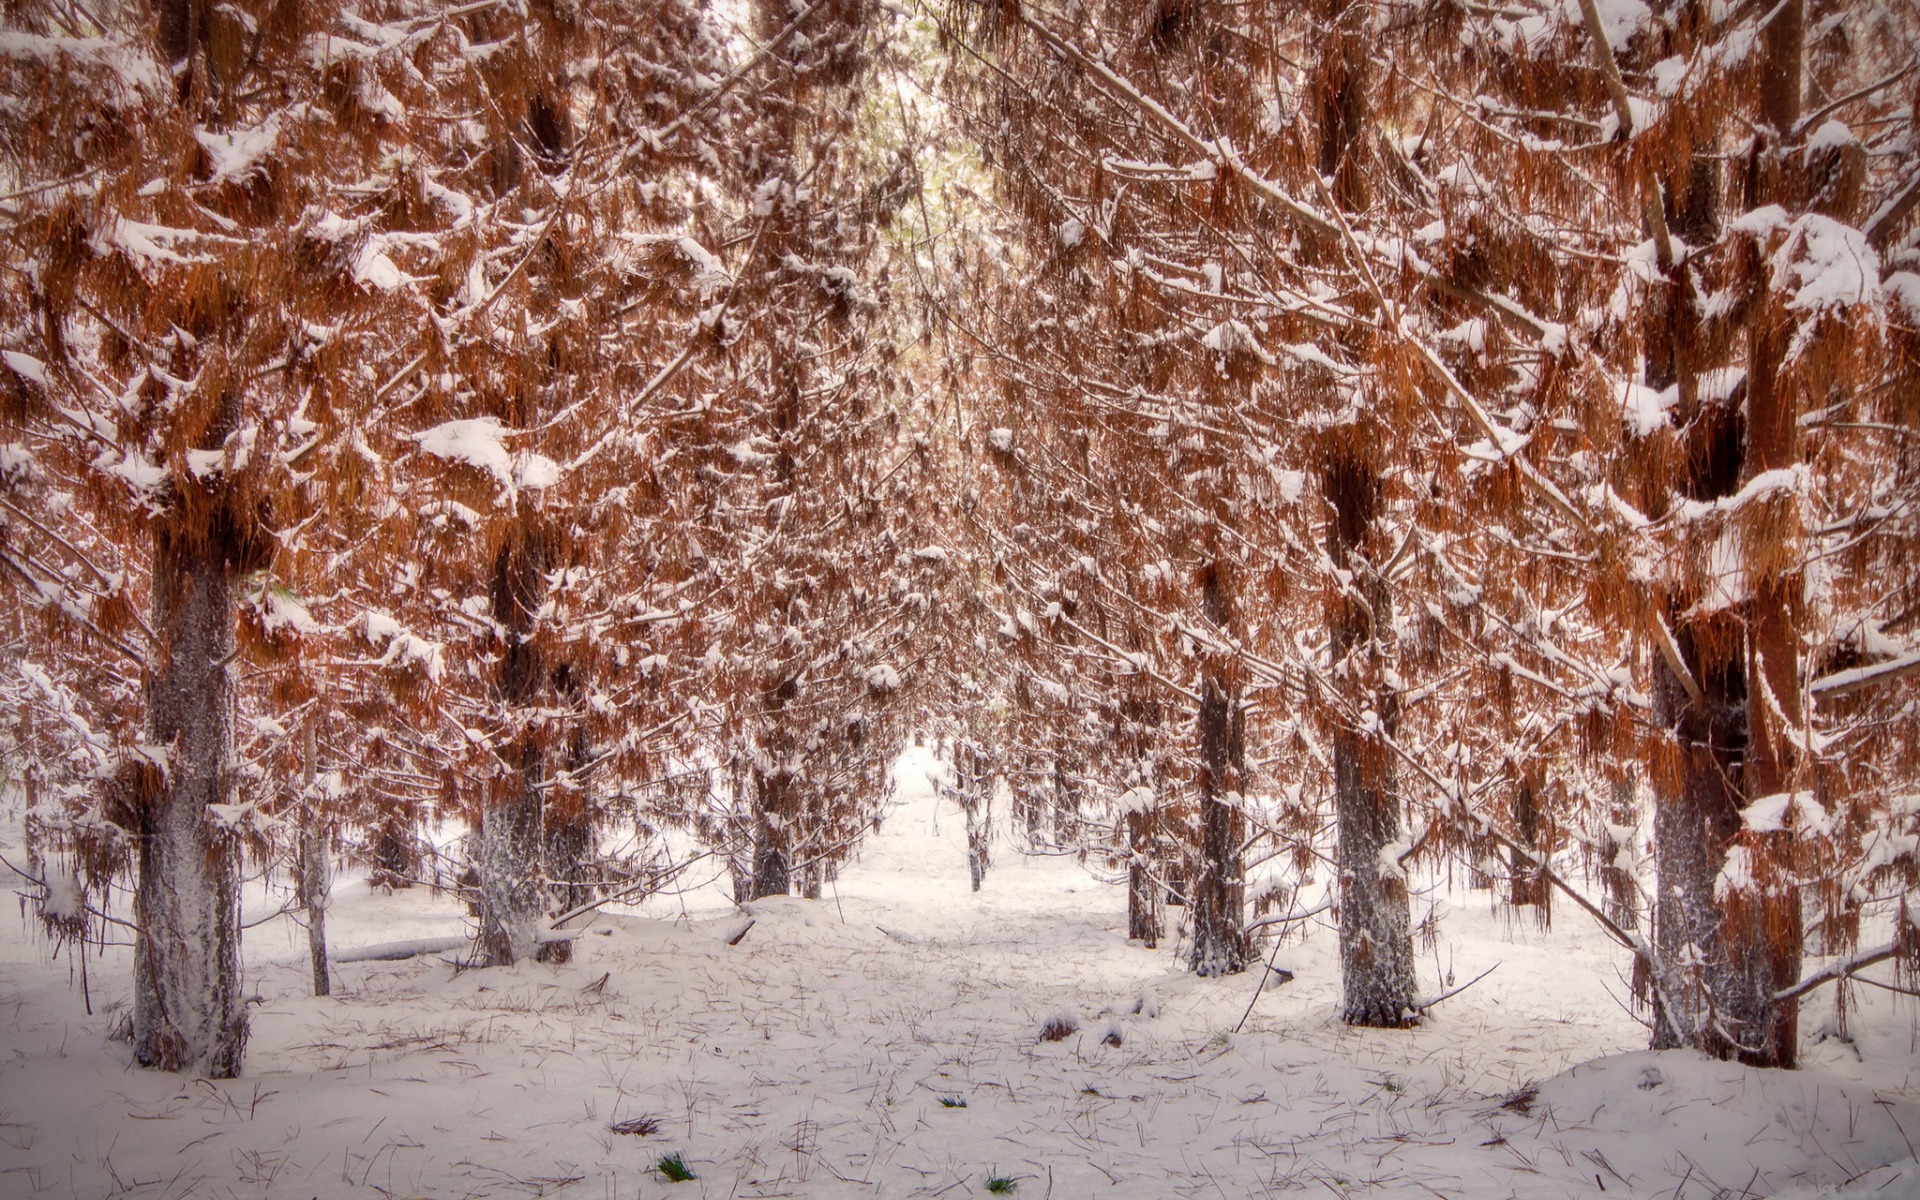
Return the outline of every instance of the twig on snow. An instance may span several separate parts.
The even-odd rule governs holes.
[[[1428,1000],[1417,1002],[1411,1006],[1412,1012],[1422,1015],[1442,1002],[1467,990],[1497,970],[1501,963],[1497,962],[1465,983],[1443,992]]]

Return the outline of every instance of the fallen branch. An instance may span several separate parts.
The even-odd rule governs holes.
[[[382,943],[360,948],[335,951],[330,957],[334,963],[347,963],[403,960],[415,957],[448,952],[466,947],[472,942],[468,936],[424,938]]]

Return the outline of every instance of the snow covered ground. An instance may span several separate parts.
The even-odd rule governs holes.
[[[127,950],[91,963],[95,1016],[85,1015],[68,966],[14,920],[0,922],[0,1197],[665,1197],[979,1197],[998,1178],[1017,1196],[1133,1200],[1283,1196],[1599,1197],[1920,1196],[1920,1064],[1911,1005],[1866,988],[1846,1041],[1811,1041],[1801,1072],[1761,1073],[1679,1052],[1653,1055],[1624,1003],[1623,959],[1569,911],[1548,932],[1491,911],[1483,892],[1454,895],[1422,960],[1428,986],[1500,968],[1410,1032],[1354,1031],[1337,1022],[1338,969],[1329,929],[1279,952],[1294,981],[1263,991],[1238,1034],[1258,973],[1214,981],[1186,977],[1168,949],[1148,951],[1125,941],[1124,898],[1066,858],[1023,858],[1003,847],[981,893],[969,893],[960,813],[932,799],[924,750],[901,763],[901,805],[824,901],[762,901],[738,946],[726,942],[745,920],[711,889],[597,919],[570,966],[456,972],[438,957],[339,965],[334,998],[308,997],[303,934],[282,918],[248,932],[249,989],[258,993],[246,1078],[218,1083],[133,1070],[126,1047],[105,1037],[129,994]],[[379,896],[351,877],[339,883],[329,926],[337,949],[461,931],[459,904],[418,891]],[[1042,1023],[1064,1013],[1079,1025],[1064,1041],[1040,1042]],[[698,1178],[670,1183],[655,1166],[675,1151]],[[1831,1007],[1821,996],[1803,1020],[1811,1036]],[[645,1135],[610,1128],[642,1117],[658,1124]]]

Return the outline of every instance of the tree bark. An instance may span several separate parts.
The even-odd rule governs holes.
[[[767,896],[789,894],[791,889],[791,858],[789,844],[791,833],[791,783],[777,768],[774,773],[754,772],[754,849],[752,895],[756,899]]]
[[[299,897],[306,919],[310,965],[314,996],[328,996],[331,991],[326,929],[326,916],[330,898],[331,882],[327,825],[318,808],[315,785],[317,771],[314,723],[318,715],[308,719],[302,730],[302,797],[299,809],[301,824],[299,835]]]
[[[1055,750],[1053,765],[1053,784],[1054,806],[1052,814],[1052,837],[1054,846],[1063,847],[1075,844],[1079,839],[1078,824],[1081,801],[1078,764],[1071,755],[1063,738]]]
[[[1398,839],[1401,818],[1397,784],[1383,737],[1392,738],[1398,725],[1396,697],[1382,685],[1368,698],[1360,666],[1380,656],[1379,636],[1391,623],[1390,597],[1363,554],[1377,516],[1379,475],[1357,442],[1369,435],[1356,429],[1326,449],[1325,493],[1335,512],[1328,533],[1328,556],[1347,577],[1329,612],[1330,651],[1346,711],[1373,710],[1379,731],[1357,729],[1344,717],[1336,717],[1333,746],[1344,1021],[1356,1025],[1397,1028],[1410,1022],[1415,995],[1409,894],[1397,866],[1382,862],[1381,851]],[[1346,0],[1326,0],[1314,95],[1318,98],[1318,162],[1320,173],[1333,181],[1333,199],[1344,211],[1362,211],[1368,204],[1365,137],[1370,59],[1365,7]]]
[[[1688,1045],[1728,1058],[1733,1047],[1716,1026],[1715,1014],[1726,998],[1729,970],[1727,957],[1732,945],[1714,889],[1740,824],[1738,781],[1746,747],[1745,675],[1737,656],[1708,657],[1696,644],[1692,626],[1683,625],[1675,635],[1685,664],[1706,698],[1704,706],[1694,706],[1664,662],[1657,664],[1656,722],[1673,729],[1678,760],[1669,783],[1667,773],[1655,772],[1656,807],[1654,828],[1658,881],[1654,918],[1655,945],[1673,975],[1674,990],[1653,993],[1653,1048],[1662,1049]]]
[[[513,772],[502,791],[483,814],[476,836],[481,908],[480,952],[484,966],[509,966],[537,952],[544,923],[544,891],[542,873],[544,748],[531,732],[513,750]],[[532,706],[544,681],[544,662],[531,640],[535,615],[545,598],[544,557],[537,539],[519,530],[519,536],[500,547],[491,590],[491,611],[505,638],[499,686],[500,698],[509,712]]]
[[[1188,893],[1193,934],[1189,968],[1199,976],[1220,976],[1245,970],[1249,947],[1244,931],[1244,880],[1240,851],[1246,821],[1239,807],[1239,791],[1244,770],[1244,720],[1237,690],[1223,671],[1214,668],[1204,678],[1197,722],[1200,747],[1200,842],[1196,870]],[[1217,561],[1208,567],[1203,584],[1203,606],[1208,620],[1222,633],[1229,628],[1231,617],[1227,573],[1230,568]]]
[[[1634,801],[1634,781],[1631,773],[1623,773],[1610,782],[1609,826],[1601,839],[1603,858],[1600,875],[1605,895],[1607,917],[1624,930],[1637,930],[1640,920],[1640,900],[1637,881],[1629,868],[1621,864],[1619,857],[1629,849],[1614,836],[1613,828],[1632,828],[1635,822]]]
[[[593,822],[582,775],[591,759],[591,746],[584,723],[575,727],[568,742],[567,764],[572,791],[550,797],[542,807],[543,831],[542,854],[551,902],[556,913],[566,912],[593,899],[596,856]],[[560,940],[542,943],[538,958],[560,965],[571,961],[572,941]]]
[[[1136,809],[1125,814],[1124,821],[1128,852],[1128,938],[1140,940],[1147,949],[1157,948],[1160,931],[1159,890],[1152,870],[1157,864],[1156,812],[1145,809]]]
[[[972,891],[979,892],[991,862],[991,795],[992,775],[986,754],[973,742],[962,740],[955,743],[954,768],[958,785],[956,799],[962,810],[967,842],[967,858]]]
[[[1518,847],[1512,851],[1510,861],[1511,880],[1509,892],[1510,902],[1517,907],[1545,905],[1548,900],[1548,885],[1533,863],[1545,860],[1540,841],[1538,798],[1531,784],[1524,780],[1516,785],[1513,798],[1513,810],[1518,844],[1531,853],[1523,854]]]
[[[371,850],[372,867],[369,878],[369,885],[390,890],[409,888],[419,869],[406,817],[390,814],[374,832]]]
[[[1749,885],[1729,890],[1727,911],[1733,1011],[1730,1021],[1742,1061],[1755,1066],[1792,1067],[1797,1058],[1798,1000],[1775,1002],[1773,996],[1799,980],[1804,935],[1799,889],[1794,880],[1794,834],[1783,831],[1746,833],[1752,868]],[[1805,710],[1799,664],[1799,598],[1805,589],[1796,554],[1787,565],[1764,568],[1749,561],[1750,594],[1747,606],[1747,721],[1746,802],[1792,790],[1798,757],[1792,738]],[[1784,375],[1790,332],[1771,297],[1765,298],[1749,328],[1748,416],[1741,482],[1800,463],[1799,406],[1794,389]],[[1801,115],[1805,35],[1805,0],[1787,0],[1762,32],[1761,117],[1770,130],[1762,152],[1774,161],[1759,176],[1754,204],[1785,201],[1792,210],[1800,199],[1787,144]]]
[[[248,1020],[241,992],[238,846],[231,832],[216,826],[208,806],[234,802],[232,683],[227,669],[235,647],[234,573],[224,545],[210,530],[164,525],[155,533],[152,579],[153,624],[159,649],[146,696],[148,741],[171,755],[165,772],[154,772],[143,809],[135,900],[134,1057],[141,1066],[231,1078],[240,1074]]]
[[[1410,1023],[1415,995],[1409,893],[1398,865],[1383,860],[1382,853],[1399,839],[1401,818],[1397,783],[1383,738],[1391,738],[1397,730],[1397,698],[1382,684],[1370,698],[1361,684],[1345,687],[1346,708],[1371,711],[1379,732],[1357,728],[1344,716],[1337,719],[1333,739],[1340,903],[1339,921],[1343,988],[1343,1018],[1348,1024],[1392,1028]],[[1328,533],[1329,558],[1350,580],[1333,602],[1329,632],[1333,676],[1351,681],[1363,676],[1362,662],[1379,654],[1378,631],[1391,622],[1391,600],[1362,552],[1375,519],[1380,482],[1375,471],[1355,448],[1342,444],[1329,450],[1325,492],[1335,511]],[[1364,591],[1364,605],[1352,591]]]
[[[477,865],[480,878],[482,963],[488,966],[510,966],[537,953],[544,924],[543,887],[541,877],[541,796],[537,787],[543,758],[536,746],[522,748],[522,757],[510,785],[509,798],[495,803],[483,814],[478,835]]]

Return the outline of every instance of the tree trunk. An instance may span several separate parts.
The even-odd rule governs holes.
[[[483,815],[478,835],[477,865],[480,878],[482,963],[487,966],[510,966],[538,953],[545,924],[544,890],[541,868],[542,824],[542,797],[538,788],[544,757],[537,746],[522,747],[522,760],[511,781],[509,798],[490,807]]]
[[[1344,706],[1358,714],[1370,712],[1379,732],[1358,728],[1344,716],[1336,716],[1333,746],[1340,896],[1339,923],[1344,998],[1343,1017],[1348,1024],[1392,1028],[1409,1023],[1415,987],[1408,888],[1398,867],[1382,861],[1382,851],[1398,840],[1401,820],[1397,783],[1384,739],[1397,732],[1397,698],[1383,684],[1368,698],[1363,684],[1348,683]],[[1330,626],[1332,677],[1352,681],[1375,673],[1361,669],[1366,660],[1379,656],[1378,632],[1391,623],[1391,601],[1386,589],[1362,553],[1376,516],[1379,477],[1354,448],[1343,445],[1330,450],[1325,492],[1335,511],[1328,534],[1328,552],[1335,568],[1347,573],[1346,589],[1364,589],[1366,604],[1345,590],[1333,599]]]
[[[1210,672],[1203,681],[1198,720],[1201,765],[1200,786],[1200,842],[1195,874],[1188,892],[1193,937],[1189,968],[1200,977],[1237,973],[1247,966],[1248,946],[1244,928],[1244,883],[1240,849],[1245,833],[1239,791],[1244,765],[1244,717],[1239,707],[1237,690],[1221,672]],[[1208,620],[1224,633],[1231,625],[1225,564],[1217,562],[1208,567],[1203,584],[1203,604]]]
[[[1054,846],[1063,847],[1075,844],[1079,838],[1078,821],[1081,804],[1078,765],[1066,751],[1063,744],[1055,751],[1053,773],[1055,806],[1052,815],[1052,837]]]
[[[737,756],[730,767],[730,800],[725,809],[723,843],[728,846],[727,863],[735,903],[742,905],[753,900],[754,869],[759,841],[756,833],[758,805],[756,796],[757,778],[743,756]]]
[[[1140,940],[1147,949],[1156,948],[1160,934],[1160,917],[1158,888],[1153,869],[1157,865],[1155,828],[1156,814],[1149,809],[1136,809],[1125,814],[1124,822],[1128,853],[1128,902],[1129,938]]]
[[[1799,981],[1804,934],[1799,889],[1794,879],[1794,834],[1784,830],[1745,835],[1752,869],[1746,886],[1731,888],[1725,902],[1733,1010],[1730,1020],[1742,1061],[1755,1066],[1792,1068],[1797,1058],[1798,1000],[1774,1003],[1773,994]],[[1799,669],[1799,599],[1805,589],[1797,558],[1763,569],[1749,552],[1750,595],[1747,605],[1747,748],[1743,802],[1792,791],[1798,757],[1792,738],[1805,712]],[[1790,331],[1769,296],[1749,326],[1748,412],[1742,485],[1765,472],[1796,466],[1800,462],[1799,403],[1784,373]],[[1799,206],[1787,144],[1801,116],[1805,28],[1805,0],[1787,0],[1762,33],[1762,118],[1772,133],[1761,141],[1772,168],[1761,172],[1752,205],[1785,201],[1791,211]]]
[[[236,645],[232,571],[223,545],[207,531],[163,528],[155,532],[152,587],[156,658],[146,697],[148,741],[171,753],[166,771],[152,772],[138,852],[133,1040],[135,1060],[142,1066],[229,1078],[240,1073],[248,1020],[241,992],[238,845],[232,833],[214,825],[208,806],[233,803],[233,693],[227,667]]]
[[[1518,844],[1528,852],[1523,854],[1517,847],[1510,855],[1510,877],[1509,902],[1518,907],[1545,905],[1547,898],[1547,886],[1540,870],[1533,864],[1546,861],[1540,843],[1538,798],[1531,784],[1523,780],[1516,786],[1513,799],[1513,810]]]
[[[1335,511],[1327,542],[1333,566],[1347,575],[1329,613],[1330,651],[1343,709],[1358,715],[1371,709],[1379,731],[1356,729],[1344,715],[1335,714],[1333,748],[1340,898],[1339,915],[1345,1021],[1358,1026],[1397,1027],[1408,1024],[1415,989],[1408,890],[1397,868],[1381,863],[1381,851],[1399,838],[1400,806],[1391,759],[1382,739],[1394,736],[1397,720],[1395,696],[1382,684],[1370,698],[1359,679],[1375,674],[1360,667],[1378,664],[1380,635],[1391,625],[1390,600],[1384,582],[1374,575],[1363,553],[1375,522],[1380,483],[1377,467],[1364,458],[1369,431],[1351,430],[1344,441],[1328,447],[1324,477],[1326,496]],[[1345,211],[1367,208],[1367,100],[1371,47],[1366,26],[1368,7],[1345,0],[1326,0],[1313,94],[1318,97],[1318,168],[1333,183],[1333,201]]]
[[[309,718],[302,731],[302,796],[299,811],[301,821],[298,865],[299,899],[305,914],[313,991],[316,996],[330,996],[331,988],[327,948],[326,915],[330,899],[331,881],[327,825],[320,811],[315,791],[317,769],[314,724],[318,715]]]
[[[1743,831],[1739,809],[1757,799],[1791,790],[1797,763],[1791,735],[1804,710],[1798,666],[1798,598],[1804,587],[1790,547],[1748,548],[1748,595],[1740,611],[1708,617],[1676,632],[1682,655],[1705,699],[1695,705],[1669,670],[1660,671],[1660,719],[1675,730],[1680,760],[1679,780],[1665,785],[1654,823],[1660,882],[1655,918],[1656,944],[1672,979],[1667,994],[1655,994],[1655,1047],[1691,1044],[1706,1052],[1762,1067],[1791,1067],[1797,1055],[1797,1002],[1775,1003],[1773,995],[1799,978],[1803,931],[1791,833]],[[1773,297],[1762,295],[1748,324],[1745,413],[1706,414],[1696,430],[1688,492],[1697,501],[1724,498],[1761,473],[1799,463],[1798,404],[1784,376],[1788,334]],[[1761,33],[1761,126],[1748,165],[1747,205],[1796,204],[1793,157],[1786,144],[1801,112],[1805,19],[1803,0],[1786,0]],[[1674,303],[1667,338],[1676,350],[1648,361],[1650,385],[1674,382],[1655,373],[1656,366],[1678,373],[1683,410],[1693,406],[1681,348],[1688,342],[1688,303]],[[1668,267],[1670,295],[1689,296],[1688,281]],[[1700,964],[1681,976],[1675,964]],[[1686,605],[1675,599],[1671,619]]]
[[[564,913],[593,899],[597,858],[591,809],[587,801],[584,774],[591,760],[591,743],[583,723],[576,726],[569,740],[567,759],[569,790],[563,794],[555,793],[543,806],[543,855],[549,892],[555,914]],[[572,943],[563,939],[543,943],[538,956],[541,960],[561,965],[571,961]]]
[[[1630,773],[1624,772],[1611,781],[1609,823],[1600,840],[1603,862],[1600,871],[1608,918],[1625,930],[1637,930],[1640,920],[1640,900],[1637,880],[1630,868],[1620,862],[1620,857],[1630,849],[1614,833],[1615,829],[1632,829],[1635,823],[1634,780]]]
[[[517,747],[515,769],[481,819],[475,856],[480,878],[482,964],[489,966],[510,966],[537,952],[545,925],[542,869],[544,749],[535,733],[528,732]],[[535,615],[545,599],[544,554],[536,535],[517,530],[518,537],[502,545],[497,555],[490,597],[492,614],[505,639],[499,686],[500,701],[509,712],[533,706],[546,677],[542,657],[531,641]]]
[[[784,776],[760,773],[754,771],[754,851],[752,897],[756,899],[767,896],[789,894],[791,889],[791,867],[789,841],[791,834],[790,794],[791,784]]]
[[[1655,773],[1656,806],[1654,832],[1659,884],[1654,913],[1655,944],[1669,971],[1668,991],[1653,994],[1653,1048],[1662,1049],[1691,1044],[1704,1051],[1730,1058],[1733,1047],[1717,1024],[1740,1015],[1729,1010],[1730,954],[1739,941],[1737,932],[1726,928],[1715,887],[1740,824],[1739,779],[1746,746],[1745,675],[1737,656],[1709,658],[1696,647],[1693,628],[1684,626],[1675,635],[1682,657],[1706,701],[1694,706],[1664,663],[1659,666],[1655,721],[1674,730],[1678,763],[1671,784]]]
[[[991,861],[991,774],[985,753],[972,742],[963,740],[956,743],[954,754],[954,768],[957,782],[956,801],[962,809],[967,842],[967,858],[972,892],[980,890]]]
[[[410,888],[419,870],[416,854],[406,819],[398,815],[385,818],[374,833],[371,851],[372,867],[369,878],[369,885],[392,890]]]

